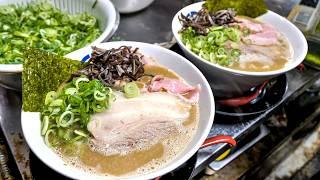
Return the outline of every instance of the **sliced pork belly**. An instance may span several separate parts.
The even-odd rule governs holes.
[[[106,154],[125,153],[135,150],[144,148],[150,145],[157,143],[162,139],[179,132],[179,129],[187,118],[188,120],[191,104],[181,100],[180,98],[172,94],[161,92],[156,92],[154,93],[145,93],[135,98],[126,99],[121,93],[116,94],[116,100],[109,109],[104,112],[96,114],[92,116],[87,128],[94,138],[91,142],[93,147]]]
[[[153,92],[157,92],[163,90],[165,90],[171,93],[175,94],[191,103],[197,103],[199,99],[199,94],[201,89],[200,85],[198,85],[194,87],[188,84],[182,80],[180,79],[175,79],[159,76],[155,76],[152,80],[152,81],[149,87],[149,90]]]
[[[250,30],[251,34],[248,36],[242,38],[244,42],[248,43],[246,44],[251,44],[263,46],[267,46],[276,44],[280,35],[280,34],[275,28],[268,24],[259,22],[255,20],[249,19],[242,17],[237,17],[237,21],[239,21],[240,22],[235,24],[237,24],[242,28],[247,28]]]
[[[234,25],[239,25],[241,29],[243,28],[247,28],[252,32],[261,32],[263,29],[262,24],[260,23],[255,22],[247,18],[239,16],[237,16],[236,19],[239,23],[234,23]]]
[[[265,46],[267,46],[275,44],[278,42],[278,33],[275,31],[264,31],[266,32],[255,33],[257,34],[252,34],[248,36],[243,38],[244,42],[248,42],[250,44]]]

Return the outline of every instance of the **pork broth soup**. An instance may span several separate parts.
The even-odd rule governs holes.
[[[267,71],[271,71],[281,69],[293,58],[293,52],[291,44],[284,35],[271,25],[249,17],[241,16],[236,16],[236,12],[229,10],[222,10],[213,14],[208,12],[205,8],[196,13],[188,16],[181,15],[179,19],[182,24],[182,28],[179,33],[183,43],[192,51],[202,58],[210,62],[226,67],[239,70],[256,72]]]
[[[175,159],[187,146],[196,132],[199,119],[199,110],[198,101],[200,90],[200,85],[191,86],[181,77],[171,70],[157,63],[155,59],[142,54],[136,48],[128,47],[119,47],[121,48],[108,50],[95,48],[87,66],[74,73],[72,82],[63,85],[42,113],[43,128],[45,124],[45,119],[49,119],[49,124],[44,136],[46,143],[54,148],[55,152],[59,154],[66,163],[91,173],[114,177],[121,177],[145,174],[149,173],[164,166]],[[59,117],[61,123],[55,125],[56,121],[51,121],[49,114],[58,113],[49,105],[60,100],[65,101],[64,107],[59,108],[63,111]],[[90,103],[77,102],[74,98],[82,97],[86,93],[86,98],[90,99],[90,93],[86,86],[96,80],[94,87],[100,87],[93,92],[92,99]],[[96,104],[92,107],[83,104]],[[86,110],[82,111],[80,106],[84,106]],[[75,110],[78,105],[81,112]],[[84,111],[88,114],[81,115]],[[84,117],[89,118],[84,122]],[[67,99],[64,94],[68,94]]]

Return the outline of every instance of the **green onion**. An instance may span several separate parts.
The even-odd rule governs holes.
[[[221,47],[219,47],[218,49],[217,47],[216,53],[216,57],[219,58],[223,58],[227,56],[226,53],[226,52],[225,48]]]
[[[78,92],[76,88],[69,88],[65,90],[65,94],[69,95],[73,95],[77,93]]]
[[[58,114],[61,110],[59,107],[55,108],[49,107],[49,111],[51,112],[50,116]]]
[[[102,102],[92,102],[92,108],[94,112],[103,112],[104,110],[104,106],[102,105],[106,103],[105,102],[101,103]]]
[[[97,90],[95,91],[94,92],[94,98],[98,101],[102,101],[106,99],[106,94],[103,93]]]
[[[67,127],[73,123],[74,118],[74,114],[70,111],[64,111],[66,112],[62,113],[57,124],[58,126],[59,128],[59,126],[63,127]]]
[[[224,31],[225,33],[231,41],[238,42],[240,41],[240,31],[234,28],[226,28]]]
[[[48,129],[49,125],[49,117],[48,116],[44,116],[43,118],[42,125],[41,135],[45,135]]]
[[[209,58],[210,56],[209,60],[210,58],[210,62],[215,62],[215,60],[216,58],[214,53],[210,53]]]
[[[80,103],[81,105],[82,99],[80,96],[76,95],[72,95],[67,98],[69,98],[69,102],[71,105],[78,106]]]
[[[215,44],[220,46],[221,45],[227,41],[228,40],[224,33],[221,31],[216,31]]]
[[[80,130],[74,130],[74,133],[80,136],[87,137],[88,137],[88,135]]]
[[[89,79],[85,77],[80,78],[82,77],[78,78],[75,82],[75,85],[78,90],[79,88],[79,83],[82,82],[89,82]]]
[[[52,101],[56,99],[57,95],[55,91],[52,91],[48,92],[45,98],[45,105],[47,105],[51,103]]]
[[[140,94],[140,90],[136,83],[135,82],[132,82],[128,83],[125,85],[123,91],[124,89],[124,93],[125,97],[129,98],[133,98],[139,96]]]
[[[51,129],[47,131],[44,138],[45,142],[46,145],[50,147],[54,146],[50,143],[49,139],[49,135],[55,132],[53,131],[55,130]]]
[[[58,99],[54,100],[51,102],[49,106],[62,106],[63,104],[63,100],[61,99]]]
[[[50,92],[46,96],[49,103],[44,107],[41,114],[42,120],[42,125],[41,134],[44,135],[45,140],[51,147],[53,143],[49,141],[49,135],[60,145],[73,143],[79,141],[83,142],[90,136],[87,132],[87,125],[90,120],[90,115],[94,113],[102,112],[109,108],[114,99],[111,88],[106,87],[98,80],[90,80],[85,77],[73,78],[72,82],[66,84],[60,89],[56,93]],[[51,130],[55,127],[54,131]]]
[[[15,36],[16,36],[24,38],[28,38],[31,36],[27,33],[16,31],[12,34]]]
[[[100,36],[101,32],[98,26],[98,23],[96,18],[86,13],[72,15],[55,8],[49,2],[34,2],[36,1],[28,3],[28,5],[0,5],[0,48],[1,46],[0,55],[0,64],[21,64],[23,61],[23,53],[25,48],[29,47],[46,50],[46,51],[53,52],[59,55],[64,55],[74,50],[79,49],[92,42]]]
[[[187,29],[180,33],[181,38],[183,43],[186,45],[187,49],[189,49],[198,55],[202,58],[210,62],[218,64],[224,66],[229,66],[232,62],[237,60],[241,53],[240,52],[238,44],[240,41],[242,33],[237,27],[214,26],[208,29],[210,30],[206,36],[196,34],[192,28],[192,27],[187,28]]]
[[[240,56],[241,53],[240,50],[236,49],[232,49],[234,50],[231,50],[231,56],[236,57]]]
[[[71,140],[70,139],[70,143],[73,143],[78,141],[84,138],[84,136],[79,136],[81,135],[77,136]]]
[[[66,111],[69,111],[71,108],[71,104],[69,104],[66,109]]]

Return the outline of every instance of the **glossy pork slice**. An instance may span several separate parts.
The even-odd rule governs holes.
[[[239,21],[240,22],[236,24],[239,25],[241,29],[245,28],[249,29],[250,33],[251,34],[247,36],[242,38],[242,40],[248,44],[252,44],[256,45],[267,46],[276,44],[280,35],[280,33],[271,25],[254,19],[250,19],[246,17],[237,17],[237,21]]]
[[[191,104],[184,101],[174,95],[163,92],[155,92],[153,93],[145,93],[135,98],[126,99],[121,93],[116,93],[116,100],[112,105],[110,109],[104,112],[93,115],[88,125],[88,129],[94,138],[91,141],[92,147],[106,155],[119,153],[124,154],[135,150],[144,149],[160,141],[162,139],[177,134],[184,121],[187,120],[190,114]]]
[[[239,22],[232,24],[235,25],[239,25],[241,29],[247,28],[251,31],[250,32],[258,33],[256,32],[261,32],[263,30],[263,26],[262,26],[261,22],[258,21],[254,19],[249,19],[248,17],[242,16],[238,16],[234,19]]]
[[[201,91],[201,87],[199,84],[196,86],[192,86],[180,79],[174,79],[161,76],[158,75],[153,78],[149,87],[149,90],[153,92],[157,92],[162,90],[166,90],[166,91],[177,95],[183,99],[189,102],[194,104],[198,103],[200,91]]]

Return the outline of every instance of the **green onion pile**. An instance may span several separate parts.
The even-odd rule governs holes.
[[[105,86],[98,80],[90,80],[86,77],[81,77],[75,78],[69,83],[62,86],[61,90],[48,92],[45,99],[45,107],[41,114],[42,123],[41,134],[44,136],[45,142],[48,146],[52,147],[71,144],[78,142],[85,142],[89,136],[89,132],[87,130],[87,125],[90,120],[90,115],[96,113],[101,112],[110,107],[110,105],[115,99],[111,89]]]
[[[212,26],[214,27],[209,28],[209,32],[206,36],[197,34],[195,30],[191,26],[180,33],[182,41],[186,46],[189,49],[200,56],[200,57],[213,63],[216,63],[223,66],[228,66],[233,62],[237,60],[240,55],[240,51],[238,48],[238,44],[240,41],[240,37],[242,32],[236,27]],[[230,48],[226,48],[226,42],[230,43]]]
[[[42,2],[40,3],[33,2],[25,6],[18,7],[14,5],[0,6],[0,47],[1,45],[0,54],[0,64],[20,64],[23,60],[23,50],[27,47],[32,47],[42,49],[62,55],[66,54],[82,47],[95,40],[102,33],[100,32],[96,18],[85,13],[75,15],[71,15],[54,8],[51,4]]]

